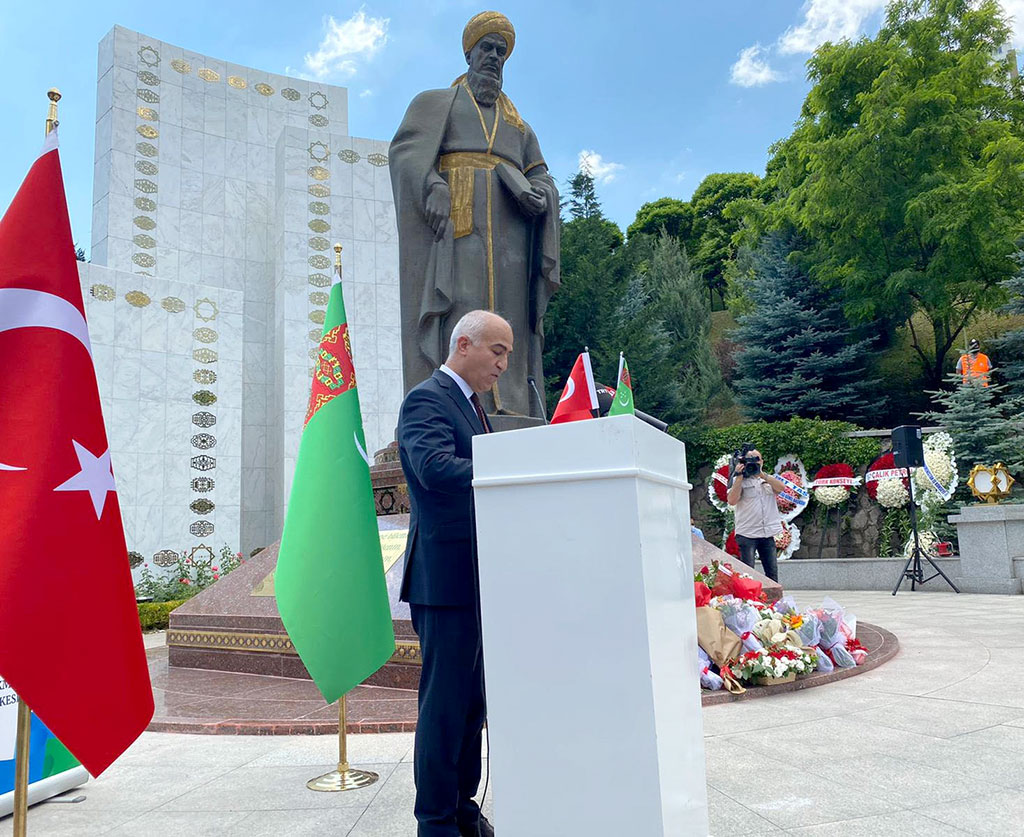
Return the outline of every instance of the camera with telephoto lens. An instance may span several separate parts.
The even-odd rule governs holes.
[[[742,463],[742,468],[741,475],[745,478],[752,478],[761,472],[761,462],[759,458],[751,453],[756,447],[750,443],[744,443],[740,449],[733,452],[732,456],[734,473],[738,464]]]

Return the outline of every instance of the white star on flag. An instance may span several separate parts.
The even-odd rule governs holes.
[[[80,472],[55,488],[54,491],[87,491],[90,495],[98,521],[101,517],[107,494],[116,490],[111,467],[109,448],[103,455],[96,457],[86,448],[76,441],[72,440],[81,468]]]

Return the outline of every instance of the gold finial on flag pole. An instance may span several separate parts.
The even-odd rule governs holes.
[[[47,116],[45,133],[48,135],[51,131],[57,127],[59,123],[58,119],[57,104],[62,97],[60,91],[56,88],[51,88],[47,93],[50,103]]]
[[[31,716],[29,707],[19,695],[16,726],[15,775],[13,810],[13,837],[26,837],[27,817],[28,775],[29,771]]]
[[[341,268],[342,264],[341,259],[341,253],[343,248],[340,243],[336,243],[332,246],[335,252],[335,267],[337,272],[341,277]]]

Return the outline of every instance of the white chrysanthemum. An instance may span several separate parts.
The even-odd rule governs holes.
[[[846,501],[850,494],[849,490],[845,487],[841,486],[821,486],[813,489],[814,495],[816,500],[826,506],[836,506]]]
[[[954,456],[952,439],[948,433],[942,432],[929,436],[924,442],[924,459],[928,468],[947,492],[951,492],[955,489],[957,482],[956,461]],[[921,467],[914,472],[915,488],[921,492],[936,491],[935,487]]]
[[[919,543],[923,552],[929,555],[936,556],[937,552],[935,545],[940,541],[938,537],[933,531],[920,531],[918,537]],[[904,546],[903,555],[904,558],[909,558],[912,552],[914,545],[914,538],[912,533]]]
[[[878,502],[883,506],[887,508],[900,508],[906,505],[909,500],[909,491],[904,487],[902,479],[897,478],[887,479],[879,480],[877,485],[876,496]]]

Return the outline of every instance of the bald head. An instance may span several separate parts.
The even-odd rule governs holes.
[[[513,335],[511,327],[505,319],[491,312],[483,310],[475,310],[467,313],[457,322],[452,332],[446,365],[466,381],[476,393],[488,391],[506,369],[513,349]]]

